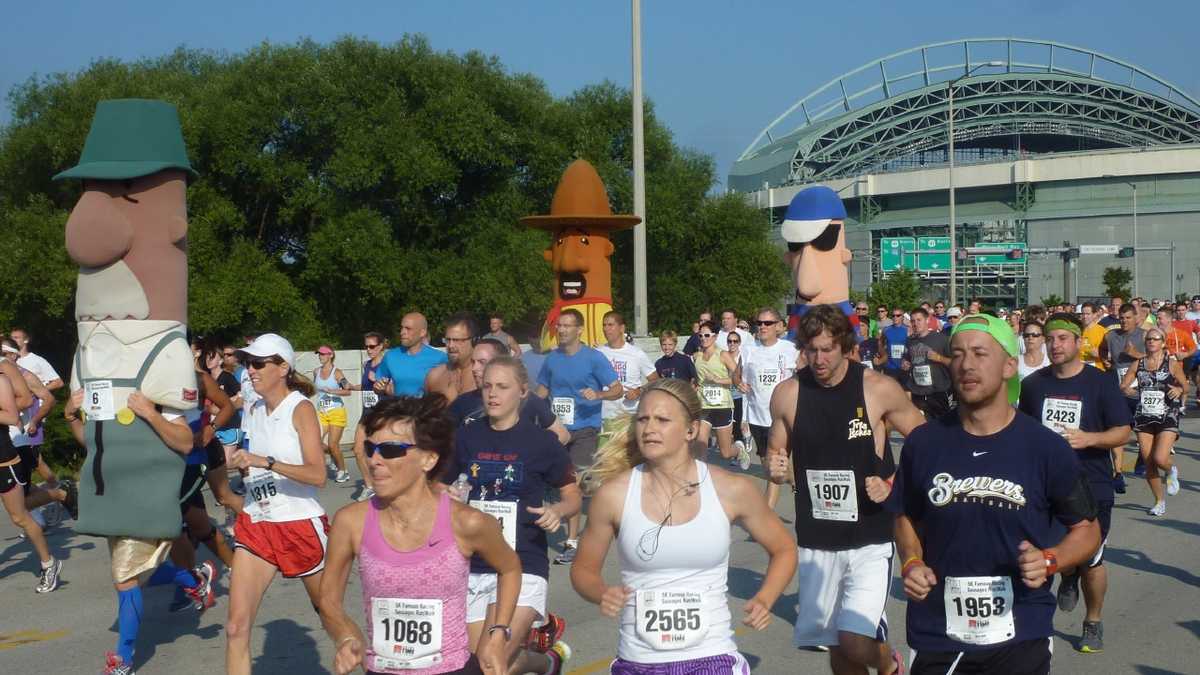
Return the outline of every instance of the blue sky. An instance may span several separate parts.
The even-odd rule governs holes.
[[[680,144],[714,155],[722,181],[731,163],[760,130],[793,102],[831,79],[876,58],[921,44],[967,37],[1013,36],[1045,39],[1086,47],[1141,66],[1200,98],[1200,70],[1194,68],[1200,1],[1053,0],[880,2],[873,0],[822,3],[749,0],[643,0],[644,90]],[[630,3],[626,0],[430,0],[426,1],[210,0],[203,2],[123,0],[104,3],[69,0],[30,3],[13,1],[0,24],[0,92],[32,76],[81,69],[96,58],[111,57],[127,60],[161,55],[180,45],[234,54],[262,41],[289,42],[307,36],[323,43],[347,34],[389,43],[408,33],[423,33],[436,49],[463,52],[471,49],[497,56],[512,71],[536,74],[557,96],[605,79],[629,87],[631,76],[629,49]],[[5,104],[0,123],[10,118]]]

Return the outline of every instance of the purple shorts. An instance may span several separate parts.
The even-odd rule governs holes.
[[[613,661],[610,668],[611,675],[750,675],[751,670],[747,661],[738,651],[707,657],[682,661],[649,664],[630,661],[618,658]]]

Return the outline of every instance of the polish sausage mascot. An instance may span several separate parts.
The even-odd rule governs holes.
[[[800,319],[811,307],[822,304],[836,304],[849,318],[856,335],[860,335],[857,316],[849,299],[849,283],[848,266],[853,256],[845,243],[845,220],[847,215],[843,202],[835,191],[825,186],[816,185],[806,188],[795,195],[787,209],[780,232],[788,247],[788,259],[796,289],[793,303],[789,305],[789,331],[794,336]]]

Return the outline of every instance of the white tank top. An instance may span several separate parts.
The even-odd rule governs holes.
[[[650,521],[642,511],[641,490],[645,469],[641,464],[632,470],[617,539],[617,547],[623,585],[634,589],[620,617],[618,655],[622,659],[643,663],[667,663],[736,652],[726,592],[732,526],[721,505],[706,464],[696,461],[701,508],[693,519],[681,525],[660,527],[659,523]],[[658,649],[671,638],[670,631],[650,632],[646,628],[662,628],[649,613],[654,603],[666,612],[667,617],[685,615],[675,612],[663,592],[694,591],[700,594],[700,614],[707,631],[695,644],[677,649]],[[659,596],[639,598],[637,591],[660,591]]]
[[[253,521],[284,522],[319,517],[326,513],[317,498],[318,487],[295,481],[275,472],[253,467],[246,478],[246,511]],[[293,423],[293,414],[297,405],[308,400],[300,392],[292,391],[268,414],[265,398],[254,402],[249,415],[249,452],[261,456],[273,456],[277,462],[289,464],[303,464],[300,439]]]

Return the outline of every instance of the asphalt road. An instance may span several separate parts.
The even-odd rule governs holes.
[[[1195,572],[1200,534],[1200,421],[1188,419],[1175,455],[1183,478],[1181,494],[1169,500],[1167,515],[1157,519],[1145,513],[1151,501],[1146,483],[1129,476],[1130,491],[1117,501],[1107,553],[1110,584],[1105,613],[1106,649],[1102,655],[1084,655],[1073,650],[1083,615],[1082,602],[1073,614],[1055,616],[1054,673],[1163,675],[1200,672],[1200,577]],[[101,539],[75,534],[67,525],[50,530],[49,539],[55,555],[66,561],[59,590],[46,596],[34,594],[38,564],[30,546],[19,538],[7,518],[0,527],[0,673],[98,673],[115,640],[115,598],[109,579],[106,544]],[[226,578],[221,579],[217,606],[205,612],[167,613],[171,587],[148,588],[136,662],[138,673],[206,674],[222,672]],[[333,651],[298,581],[277,580],[266,596],[252,635],[255,673],[329,673]],[[605,672],[616,648],[615,624],[573,593],[565,567],[551,568],[551,608],[569,621],[565,639],[575,651],[566,672],[580,675]],[[792,648],[790,625],[795,615],[794,585],[773,609],[777,618],[763,633],[739,628],[736,641],[757,673],[829,673],[826,655]],[[741,529],[735,529],[729,572],[730,604],[735,617],[759,584],[766,557]],[[887,608],[894,644],[904,644],[904,598],[897,581]],[[354,483],[339,486],[330,481],[321,498],[330,513],[349,501]],[[361,590],[352,579],[346,602],[354,616],[361,616]],[[605,571],[609,579],[618,579],[613,553]],[[779,513],[791,523],[792,505],[784,500]]]

